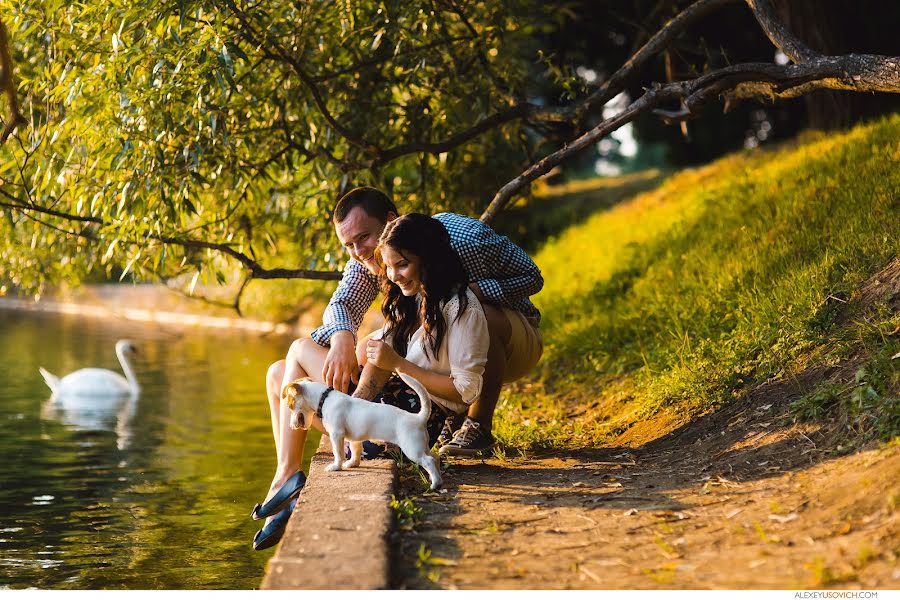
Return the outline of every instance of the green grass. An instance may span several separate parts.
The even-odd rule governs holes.
[[[864,316],[846,315],[860,284],[898,255],[900,233],[900,114],[842,133],[808,135],[779,150],[736,153],[703,168],[676,173],[657,188],[595,215],[548,241],[534,256],[547,282],[535,301],[543,313],[544,356],[535,379],[503,396],[495,429],[502,441],[515,448],[574,446],[606,441],[663,412],[683,421],[713,408],[760,382],[794,374],[815,363],[826,364],[861,353],[875,357],[882,371],[869,370],[870,387],[881,400],[866,396],[864,412],[896,412],[897,362],[889,360],[900,348],[900,316],[883,306],[872,307]],[[878,422],[880,438],[898,435],[896,414]],[[821,402],[834,403],[826,389]]]

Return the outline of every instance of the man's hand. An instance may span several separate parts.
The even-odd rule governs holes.
[[[405,361],[389,344],[379,340],[370,339],[367,344],[367,362],[380,369],[390,372],[397,370]]]
[[[343,330],[335,333],[331,336],[330,347],[323,366],[322,376],[325,384],[343,393],[348,393],[350,382],[359,383],[359,368],[355,354],[355,345],[353,333]]]

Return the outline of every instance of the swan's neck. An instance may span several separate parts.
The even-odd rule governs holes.
[[[136,395],[140,392],[140,387],[135,376],[135,373],[130,363],[124,353],[122,349],[117,348],[116,352],[126,379],[130,385],[132,394]]]

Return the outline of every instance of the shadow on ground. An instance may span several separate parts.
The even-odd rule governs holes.
[[[507,460],[459,460],[445,464],[446,494],[422,495],[422,483],[408,468],[399,493],[412,496],[422,512],[414,528],[394,534],[393,585],[400,588],[522,589],[611,588],[727,588],[856,587],[900,578],[895,547],[900,531],[896,519],[900,474],[900,453],[893,449],[844,448],[835,426],[795,424],[788,411],[792,401],[835,372],[821,367],[790,379],[763,385],[719,410],[700,417],[662,437],[633,448],[617,447],[539,454]]]

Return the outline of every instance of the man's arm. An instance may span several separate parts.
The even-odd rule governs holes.
[[[378,293],[378,284],[377,277],[373,275],[362,265],[356,261],[350,259],[345,268],[341,281],[333,294],[323,315],[323,325],[312,332],[311,338],[323,347],[328,347],[331,343],[332,336],[339,331],[347,331],[354,338],[366,312],[371,305]]]
[[[323,316],[323,325],[311,333],[311,338],[319,344],[329,348],[323,367],[322,378],[326,384],[344,393],[348,391],[350,382],[358,381],[358,365],[355,354],[355,335],[366,312],[374,300],[378,292],[377,279],[372,275],[360,263],[350,260],[345,268],[343,276],[328,305]]]
[[[506,237],[499,234],[482,222],[465,216],[444,213],[435,217],[446,227],[468,271],[471,282],[478,286],[470,286],[480,301],[522,309],[520,304],[528,302],[528,298],[541,290],[544,282],[540,270],[525,251]]]

